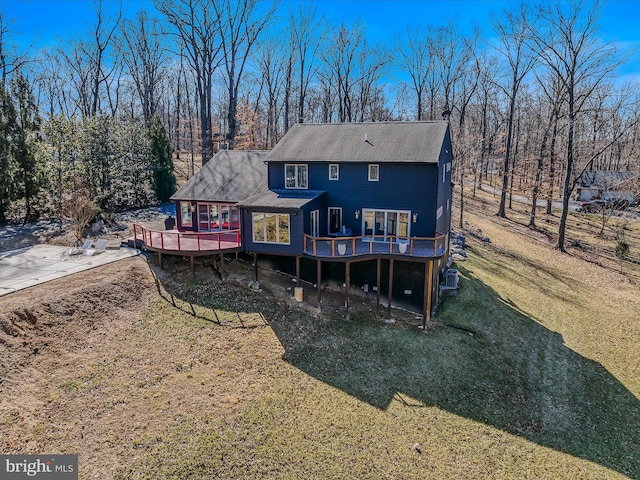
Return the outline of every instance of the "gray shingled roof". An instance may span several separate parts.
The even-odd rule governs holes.
[[[594,170],[592,171],[584,171],[578,180],[577,184],[583,187],[588,187],[611,188],[636,176],[638,173],[623,171],[608,171]]]
[[[298,209],[325,193],[324,191],[304,190],[265,190],[237,204],[240,207],[277,208]]]
[[[444,120],[433,122],[386,122],[335,124],[295,124],[267,156],[265,161],[272,162],[357,162],[374,163],[397,162],[418,162],[437,163],[442,149],[448,125]]]
[[[267,185],[267,167],[264,162],[268,151],[243,151],[221,150],[171,197],[172,200],[186,200],[236,203],[264,190]]]

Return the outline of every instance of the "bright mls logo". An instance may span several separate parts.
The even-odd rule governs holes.
[[[0,465],[0,478],[8,480],[31,479],[68,480],[78,480],[78,455],[2,455]]]

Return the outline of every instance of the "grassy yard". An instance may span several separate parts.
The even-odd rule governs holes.
[[[263,478],[454,479],[640,479],[640,304],[638,280],[554,250],[488,217],[467,213],[468,232],[480,230],[492,240],[487,244],[469,235],[468,260],[457,265],[461,275],[460,289],[439,306],[433,325],[423,333],[396,312],[398,322],[389,325],[362,312],[347,320],[334,313],[319,315],[271,292],[253,293],[241,282],[185,284],[169,276],[155,282],[139,258],[133,273],[121,268],[123,278],[152,278],[143,292],[135,293],[142,310],[130,321],[94,327],[96,338],[90,347],[58,349],[59,370],[29,387],[42,387],[49,398],[38,417],[0,416],[4,441],[30,442],[28,450],[80,453],[80,478],[157,479]],[[59,310],[71,310],[77,323],[79,311],[58,300]]]
[[[468,261],[459,266],[462,278],[458,295],[447,300],[437,312],[435,327],[424,333],[403,324],[387,325],[369,318],[317,318],[298,308],[246,296],[244,288],[228,286],[215,292],[193,290],[185,299],[199,309],[200,320],[178,311],[166,300],[159,300],[146,312],[147,329],[169,337],[198,330],[217,340],[206,374],[185,378],[185,391],[200,380],[215,392],[217,382],[231,389],[229,407],[177,413],[158,438],[143,447],[133,462],[118,472],[118,478],[394,478],[640,478],[640,369],[638,347],[640,336],[638,285],[616,274],[535,244],[479,217],[469,219],[493,239],[489,244],[471,240]],[[229,334],[239,315],[259,315],[266,321]],[[244,358],[220,370],[218,363],[229,363],[227,353]],[[227,327],[208,321],[230,318]]]

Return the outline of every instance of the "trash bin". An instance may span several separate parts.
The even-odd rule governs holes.
[[[303,301],[303,288],[301,287],[295,287],[294,292],[294,296],[296,301],[301,302]]]
[[[173,230],[175,227],[175,220],[173,216],[169,216],[165,221],[165,230]]]

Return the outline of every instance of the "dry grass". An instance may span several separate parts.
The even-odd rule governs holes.
[[[158,279],[140,258],[103,268],[100,281],[85,274],[0,299],[0,348],[7,367],[0,388],[0,439],[3,451],[15,453],[55,452],[80,453],[80,478],[160,479],[241,478],[450,478],[563,479],[640,478],[640,365],[637,347],[640,335],[638,286],[635,279],[552,249],[541,238],[522,237],[516,226],[468,210],[468,232],[480,229],[492,239],[486,244],[469,235],[469,261],[458,265],[463,278],[457,295],[441,304],[433,327],[424,333],[405,323],[386,325],[365,313],[354,314],[350,320],[299,307],[273,290],[258,294],[247,289],[241,275],[252,275],[241,263],[228,263],[232,276],[221,285],[201,269],[196,283],[158,272]]]
[[[608,216],[605,220],[605,228],[602,232],[603,219],[602,215],[570,212],[567,220],[566,239],[566,247],[572,256],[636,278],[640,280],[640,220],[625,216]],[[545,202],[539,202],[536,217],[536,229],[528,228],[531,206],[516,201],[512,201],[512,208],[507,209],[507,219],[501,219],[493,215],[498,209],[499,196],[476,189],[476,198],[472,197],[471,191],[465,192],[465,221],[466,213],[480,217],[547,246],[553,246],[557,241],[558,226],[561,212],[555,209],[552,215],[546,215],[542,206]],[[630,247],[628,255],[623,261],[615,256],[615,248],[619,240],[624,240]],[[459,210],[455,214],[454,225],[459,227]],[[456,206],[459,208],[459,195],[455,199]]]

